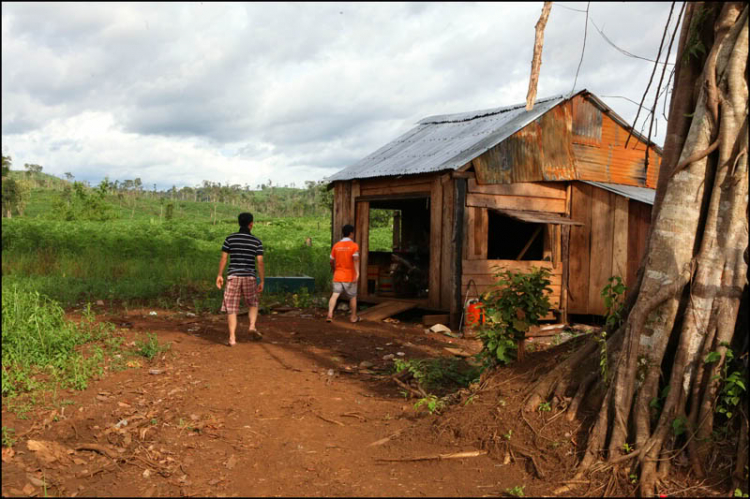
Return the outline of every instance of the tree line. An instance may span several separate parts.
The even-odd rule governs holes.
[[[155,183],[149,190],[141,178],[111,181],[107,176],[94,187],[85,181],[77,181],[71,172],[64,173],[64,179],[43,173],[43,166],[34,164],[24,164],[25,172],[11,171],[12,161],[11,156],[2,156],[2,194],[3,216],[8,218],[16,214],[22,217],[32,189],[43,189],[60,191],[63,202],[70,209],[77,200],[95,211],[102,209],[94,207],[95,200],[108,201],[134,210],[142,199],[156,199],[168,213],[177,203],[188,201],[213,204],[214,208],[219,204],[229,204],[238,208],[259,211],[268,216],[279,217],[330,216],[333,194],[324,181],[305,181],[303,187],[274,185],[271,179],[255,186],[214,182],[205,179],[200,185],[177,188],[174,184],[170,189],[157,190]]]

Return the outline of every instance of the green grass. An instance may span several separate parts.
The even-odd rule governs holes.
[[[24,291],[15,286],[2,286],[2,396],[12,396],[42,387],[45,381],[67,388],[83,389],[91,376],[100,371],[99,364],[104,356],[97,351],[85,358],[79,350],[80,345],[105,337],[112,329],[107,325],[96,323],[92,314],[86,312],[81,323],[76,324],[66,319],[63,310],[58,303],[36,292]]]

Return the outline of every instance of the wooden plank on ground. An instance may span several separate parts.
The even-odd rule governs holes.
[[[387,301],[374,306],[360,313],[359,315],[363,320],[374,321],[379,321],[405,311],[416,308],[417,304],[413,303],[398,301]]]
[[[450,314],[435,314],[433,315],[424,315],[422,319],[422,324],[426,327],[432,326],[436,324],[440,324],[447,325],[450,320]]]

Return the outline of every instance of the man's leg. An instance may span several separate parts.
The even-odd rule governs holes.
[[[332,320],[333,316],[333,313],[337,302],[340,295],[340,293],[333,293],[329,301],[328,314],[327,318]]]
[[[256,331],[256,322],[258,314],[258,308],[257,306],[255,307],[249,307],[249,329],[252,333],[252,331]]]
[[[357,299],[355,295],[354,297],[350,298],[349,303],[351,311],[350,320],[352,322],[356,322],[358,317],[357,314]]]
[[[233,314],[227,314],[228,321],[229,335],[229,344],[233,346],[236,342],[236,335],[235,337],[237,322],[237,313]]]

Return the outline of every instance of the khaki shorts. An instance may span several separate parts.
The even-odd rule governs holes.
[[[357,294],[357,282],[335,282],[334,280],[332,290],[333,288],[333,293],[338,293],[342,295],[342,297],[349,299],[356,298]]]

